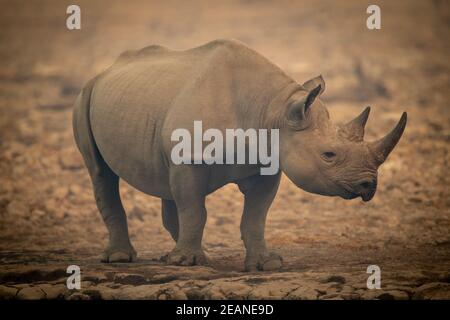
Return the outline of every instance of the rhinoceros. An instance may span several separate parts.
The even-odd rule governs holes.
[[[228,183],[236,183],[245,198],[240,230],[246,251],[245,269],[249,271],[274,270],[282,267],[282,258],[276,253],[267,249],[264,233],[267,212],[277,192],[282,172],[298,187],[308,192],[347,199],[361,198],[367,202],[374,196],[377,185],[377,170],[397,144],[406,126],[407,114],[403,113],[396,127],[382,139],[372,142],[363,142],[364,130],[370,109],[366,108],[358,117],[344,125],[336,126],[331,122],[329,114],[320,97],[325,88],[324,78],[319,76],[300,84],[263,56],[237,40],[217,40],[182,52],[155,45],[135,51],[128,51],[122,54],[111,67],[88,82],[76,99],[73,117],[74,136],[91,178],[97,206],[109,232],[109,244],[102,258],[102,262],[133,262],[137,256],[129,238],[126,214],[119,195],[119,177],[138,190],[162,199],[162,223],[176,243],[174,249],[164,257],[167,263],[186,266],[208,263],[202,247],[202,239],[206,218],[205,197]],[[231,128],[279,129],[279,171],[271,175],[260,175],[261,164],[173,164],[170,156],[174,143],[171,139],[171,133],[178,128],[192,129],[192,123],[201,119],[204,128],[215,128],[221,131]]]

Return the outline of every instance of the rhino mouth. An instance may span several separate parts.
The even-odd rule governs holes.
[[[344,194],[340,196],[343,198],[347,200],[351,200],[360,197],[365,202],[367,202],[371,200],[374,196],[375,192],[365,193],[358,193],[347,190],[345,190]]]
[[[344,193],[340,196],[345,199],[354,199],[358,197],[362,197],[360,198],[365,202],[367,202],[371,200],[374,196],[376,192],[376,180],[373,181],[375,181],[371,186],[361,189],[358,185],[353,188],[348,185],[344,183],[341,183],[340,185]]]
[[[345,190],[344,194],[340,196],[343,198],[347,200],[351,200],[356,198],[360,196],[359,194]]]
[[[361,194],[361,197],[364,202],[368,202],[369,201],[373,198],[375,194],[375,190],[372,191],[368,193],[365,193]]]
[[[343,185],[341,186],[343,190],[344,191],[342,195],[339,195],[343,198],[347,200],[351,200],[360,197],[365,202],[366,202],[370,201],[373,197],[375,193],[376,192],[365,193],[361,193],[353,191],[353,190],[346,186]]]

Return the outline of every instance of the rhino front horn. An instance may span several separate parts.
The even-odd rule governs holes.
[[[369,115],[370,111],[370,107],[366,107],[362,113],[354,119],[349,122],[343,126],[340,130],[340,135],[343,136],[351,141],[355,141],[358,142],[363,141],[364,135],[364,131]]]
[[[377,141],[370,143],[369,148],[374,152],[376,160],[379,165],[383,163],[394,148],[400,139],[404,131],[407,121],[407,113],[404,111],[398,123],[394,129],[388,134],[383,138]]]

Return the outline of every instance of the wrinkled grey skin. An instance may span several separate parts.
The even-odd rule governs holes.
[[[137,257],[129,239],[126,215],[119,196],[119,177],[139,190],[162,199],[162,222],[176,242],[175,248],[165,257],[168,264],[187,265],[205,264],[207,260],[200,245],[206,220],[205,197],[225,184],[236,183],[245,197],[244,210],[241,222],[241,235],[246,249],[245,270],[273,270],[282,267],[282,258],[267,249],[264,237],[266,215],[278,189],[281,173],[285,173],[298,187],[313,193],[350,199],[360,196],[366,202],[374,196],[377,182],[377,170],[400,139],[406,124],[405,113],[394,130],[384,138],[372,143],[363,142],[364,127],[369,113],[368,108],[358,117],[344,126],[337,128],[330,122],[328,112],[319,98],[326,85],[320,76],[300,85],[266,59],[241,43],[233,40],[217,40],[199,47],[184,51],[174,51],[158,46],[151,46],[138,51],[123,53],[113,66],[86,84],[76,101],[73,120],[75,138],[90,175],[98,208],[109,231],[109,245],[103,258],[103,262],[131,262]],[[226,128],[253,128],[280,129],[280,172],[271,176],[260,176],[260,165],[174,165],[169,157],[174,143],[170,139],[172,131],[181,127],[192,131],[194,120],[203,120],[203,130],[216,127],[224,133]]]

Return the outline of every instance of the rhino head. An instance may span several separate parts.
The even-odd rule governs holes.
[[[332,196],[339,196],[345,199],[360,197],[365,201],[371,200],[376,192],[377,184],[377,170],[397,144],[403,133],[407,122],[407,115],[404,111],[396,127],[382,139],[372,142],[364,142],[364,128],[370,112],[370,107],[366,108],[359,116],[342,126],[335,126],[330,120],[329,114],[324,104],[318,98],[325,88],[324,79],[320,76],[306,82],[303,85],[307,92],[303,92],[291,102],[286,110],[283,123],[280,130],[280,165],[282,170],[294,184],[306,191],[318,194]]]

